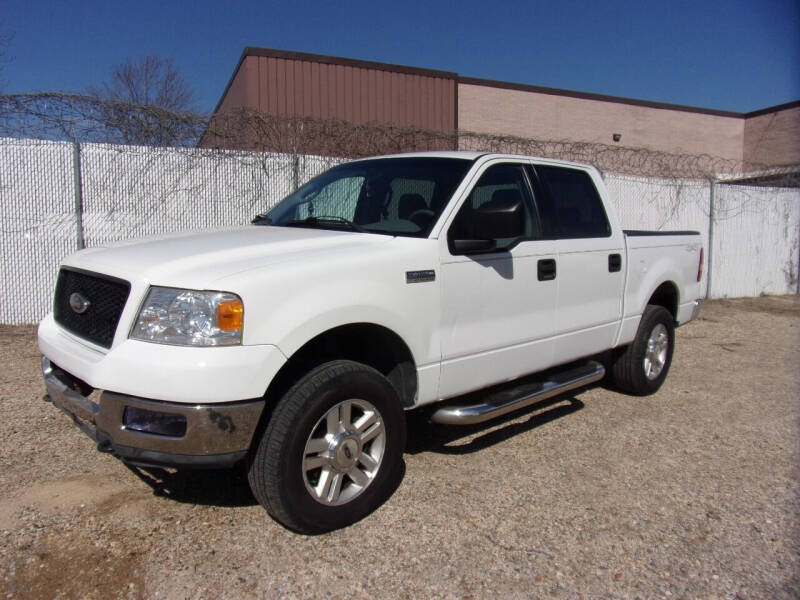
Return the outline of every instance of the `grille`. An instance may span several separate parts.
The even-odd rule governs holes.
[[[130,286],[128,282],[107,276],[62,268],[59,273],[55,291],[54,310],[54,318],[63,327],[76,335],[103,347],[110,348],[122,312],[129,294]],[[71,305],[70,300],[74,293],[88,301],[84,311],[79,313]]]

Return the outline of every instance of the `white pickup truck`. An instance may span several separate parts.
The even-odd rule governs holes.
[[[459,152],[436,152],[365,159],[337,166],[306,184],[246,227],[122,243],[80,251],[64,260],[57,279],[53,310],[40,324],[38,335],[47,395],[105,450],[135,466],[222,467],[245,461],[253,494],[273,517],[295,531],[320,532],[360,520],[383,501],[402,462],[406,436],[405,410],[428,404],[431,421],[451,426],[477,423],[522,408],[540,399],[590,385],[607,375],[621,390],[642,396],[658,390],[668,371],[674,346],[674,327],[696,317],[704,255],[698,232],[621,231],[597,170],[583,165],[520,156]],[[543,371],[542,376],[515,387],[514,380]]]

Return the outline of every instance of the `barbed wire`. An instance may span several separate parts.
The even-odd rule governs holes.
[[[545,140],[463,131],[440,131],[377,123],[354,123],[341,120],[276,116],[246,108],[210,115],[177,112],[155,107],[108,101],[91,96],[55,93],[0,95],[0,136],[117,144],[137,144],[216,150],[239,150],[289,154],[352,158],[400,152],[432,150],[467,150],[528,155],[591,164],[603,172],[638,176],[688,180],[715,180],[781,187],[800,187],[800,164],[774,165],[748,162],[709,155],[679,154],[644,148],[565,140]]]
[[[57,93],[36,93],[30,94],[0,95],[0,134],[9,137],[25,137],[78,142],[93,142],[119,144],[133,144],[134,140],[131,132],[137,132],[136,142],[154,146],[181,146],[194,145],[208,122],[208,117],[195,113],[181,113],[153,106],[142,106],[105,100],[93,96]]]

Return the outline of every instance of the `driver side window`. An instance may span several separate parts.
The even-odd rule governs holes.
[[[478,208],[520,201],[524,212],[524,239],[541,237],[541,224],[532,209],[533,201],[523,166],[516,164],[502,164],[493,166],[486,170],[476,184],[460,209],[450,228],[449,235],[450,239],[480,239],[481,226],[479,220],[482,218]],[[516,237],[512,238],[498,239],[496,249],[500,252],[520,240]]]

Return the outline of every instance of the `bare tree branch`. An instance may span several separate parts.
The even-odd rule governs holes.
[[[193,107],[194,93],[169,58],[149,55],[139,59],[131,59],[113,68],[109,81],[98,87],[91,86],[87,91],[89,96],[102,101],[100,119],[111,133],[116,133],[118,139],[114,140],[126,144],[164,146],[181,145],[192,139],[193,132],[188,131],[182,119],[172,123],[169,117],[181,113],[190,113]],[[141,107],[148,110],[129,110],[131,106]]]
[[[155,106],[147,106],[100,99],[90,96],[55,93],[37,93],[0,96],[0,135],[12,137],[28,137],[44,139],[65,139],[73,141],[111,143],[151,146],[193,146],[205,128],[207,120],[205,116],[189,112],[178,112]]]

